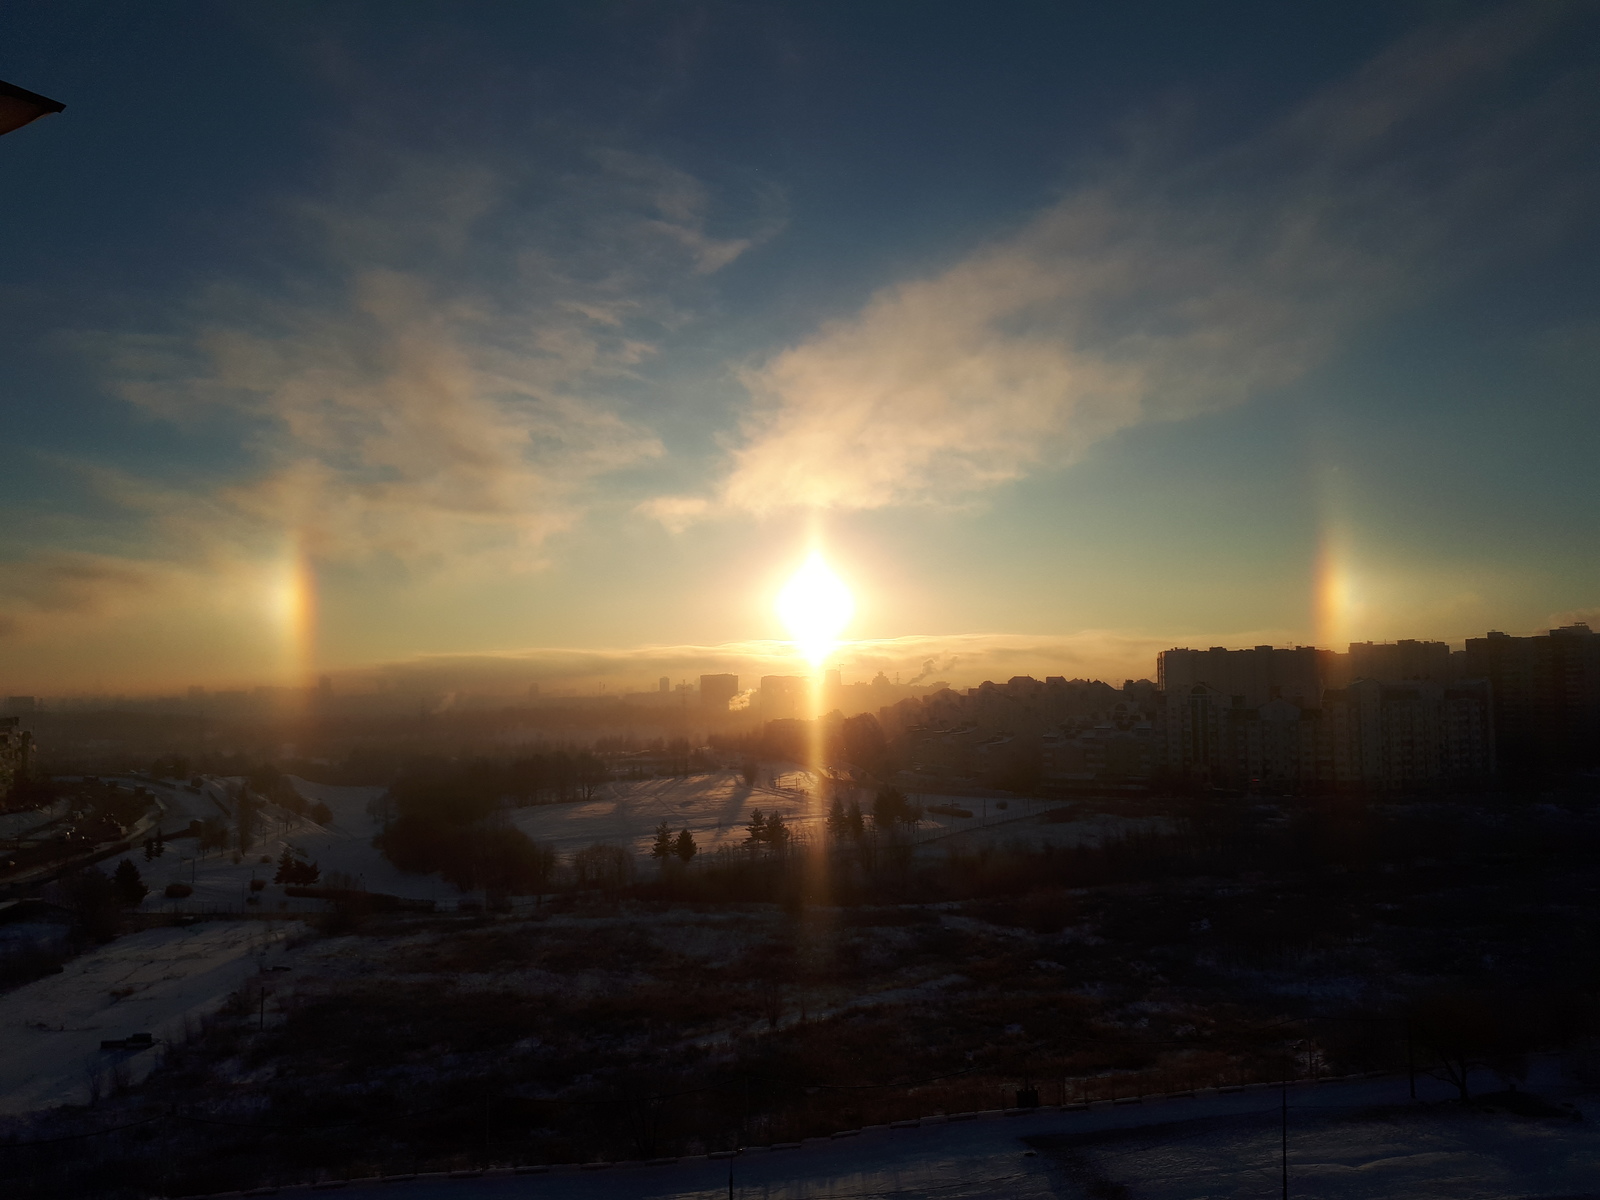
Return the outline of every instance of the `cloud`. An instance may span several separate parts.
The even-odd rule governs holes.
[[[738,673],[743,687],[754,687],[761,675],[805,673],[809,668],[787,641],[752,641],[709,645],[659,645],[630,648],[540,648],[492,654],[425,655],[339,676],[339,687],[345,690],[377,687],[404,692],[469,692],[521,696],[535,682],[547,693],[565,688],[593,694],[603,685],[611,692],[631,688],[653,691],[659,676],[695,681],[701,673]],[[957,687],[974,686],[987,679],[1002,680],[1021,674],[1098,678],[1120,685],[1124,679],[1154,677],[1156,654],[1175,643],[1137,631],[1093,630],[1067,635],[982,634],[913,636],[846,642],[829,663],[842,671],[845,682],[866,681],[880,671],[910,683],[946,682]],[[1225,634],[1207,633],[1189,638],[1189,645],[1288,644],[1293,638],[1283,630],[1255,630]]]
[[[1511,101],[1503,76],[1558,23],[1554,7],[1536,14],[1520,6],[1450,30],[1431,29],[1391,48],[1349,79],[1242,143],[1200,160],[1150,140],[1024,225],[937,275],[884,289],[861,310],[741,373],[752,404],[731,443],[729,468],[713,496],[662,498],[642,509],[674,526],[716,512],[955,503],[1038,470],[1070,463],[1119,429],[1218,411],[1291,384],[1323,360],[1350,332],[1497,254],[1514,254],[1581,213],[1593,179],[1573,175],[1590,103],[1570,78]]]
[[[661,455],[661,442],[631,407],[643,365],[693,308],[693,279],[721,268],[770,231],[770,221],[743,238],[709,234],[706,190],[691,177],[644,155],[584,151],[555,186],[523,170],[402,157],[372,150],[366,164],[321,201],[295,206],[314,251],[305,270],[277,286],[214,285],[180,331],[116,339],[112,361],[123,396],[151,415],[191,425],[219,422],[242,434],[255,468],[207,492],[207,507],[224,509],[233,523],[294,531],[305,551],[321,561],[356,562],[379,555],[434,568],[482,559],[514,567],[554,532],[573,526],[604,476]]]
[[[102,554],[52,552],[0,563],[0,601],[16,612],[52,616],[102,613],[132,596],[148,593],[158,586],[161,572],[141,563]],[[15,616],[8,619],[13,632],[22,624]]]
[[[697,318],[709,295],[707,278],[780,227],[781,196],[759,192],[729,228],[708,189],[686,173],[644,154],[600,149],[573,131],[543,128],[515,150],[401,152],[386,138],[343,138],[320,192],[275,200],[254,269],[217,279],[167,306],[145,306],[139,328],[68,335],[73,347],[102,365],[114,392],[147,417],[170,426],[188,464],[181,474],[54,459],[106,507],[13,529],[12,561],[0,562],[0,627],[13,642],[53,638],[65,649],[115,628],[139,631],[118,654],[153,657],[151,631],[204,621],[241,631],[226,653],[258,670],[289,670],[268,659],[282,620],[268,602],[285,561],[364,568],[413,581],[497,578],[542,565],[542,544],[606,500],[617,473],[660,457],[645,371],[661,346]]]

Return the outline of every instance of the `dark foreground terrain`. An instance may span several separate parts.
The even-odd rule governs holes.
[[[377,916],[347,907],[293,957],[293,968],[252,982],[142,1083],[82,1108],[0,1122],[0,1178],[11,1196],[179,1195],[309,1179],[518,1163],[636,1160],[776,1143],[914,1117],[1412,1066],[1458,1094],[1515,1081],[1532,1051],[1585,1046],[1600,978],[1600,820],[1590,795],[1552,793],[1393,803],[1183,798],[1102,803],[1142,822],[1139,836],[1076,848],[1044,847],[1021,822],[1011,842],[968,852],[899,845],[892,837],[719,861],[623,888],[566,891],[523,915]]]

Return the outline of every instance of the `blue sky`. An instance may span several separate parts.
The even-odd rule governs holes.
[[[47,693],[278,682],[422,662],[488,678],[637,682],[726,663],[759,669],[761,640],[780,637],[770,599],[815,537],[859,596],[845,673],[927,664],[963,683],[1013,671],[1146,675],[1159,646],[1520,633],[1600,611],[1594,518],[1600,337],[1596,226],[1597,9],[1593,4],[1146,5],[1141,4],[394,4],[40,5],[0,14],[0,77],[67,102],[67,110],[0,140],[0,357],[0,504],[0,688]]]

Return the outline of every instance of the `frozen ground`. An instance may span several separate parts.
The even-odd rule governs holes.
[[[147,861],[137,852],[130,854],[151,890],[142,907],[147,911],[199,911],[242,908],[249,896],[251,879],[267,880],[268,887],[259,894],[259,908],[273,912],[321,911],[324,902],[286,897],[282,888],[270,884],[283,848],[292,847],[302,859],[318,863],[324,884],[337,873],[372,891],[453,903],[457,890],[437,877],[402,873],[371,846],[376,824],[366,808],[383,787],[340,787],[293,779],[294,786],[310,800],[327,803],[333,819],[324,826],[271,806],[263,815],[252,851],[235,863],[232,851],[212,851],[200,856],[193,838],[170,839],[163,857]],[[169,813],[163,825],[169,831],[184,828],[191,819],[232,818],[233,807],[227,788],[239,780],[208,780],[199,796],[181,786],[152,788]],[[166,900],[162,892],[174,881],[193,886],[193,895],[181,901]],[[106,869],[114,869],[116,859],[105,864]]]
[[[658,825],[664,820],[672,830],[690,829],[702,853],[743,843],[754,809],[781,813],[792,828],[820,838],[827,807],[816,798],[813,777],[794,767],[775,772],[776,787],[768,784],[766,774],[751,788],[736,771],[722,771],[689,777],[614,782],[605,786],[597,798],[589,802],[538,806],[514,810],[512,816],[517,827],[536,839],[552,843],[564,857],[597,841],[632,846],[639,854],[648,854]]]
[[[782,764],[751,788],[736,771],[723,771],[688,777],[615,782],[605,786],[595,800],[584,803],[539,806],[515,810],[512,819],[529,836],[554,844],[564,856],[598,841],[626,845],[647,856],[657,827],[664,820],[673,831],[688,827],[703,853],[743,844],[754,809],[781,813],[792,828],[820,840],[829,802],[818,798],[817,779],[803,768]],[[1031,847],[1047,842],[1056,845],[1093,844],[1149,823],[1092,812],[1065,822],[1044,821],[1044,814],[1064,807],[1062,802],[1020,798],[1001,800],[919,793],[911,798],[925,809],[916,833],[917,842],[929,850],[1023,841]],[[873,796],[869,789],[857,789],[855,797],[869,815]],[[927,811],[933,805],[971,812],[970,818]]]
[[[270,883],[278,856],[286,846],[320,866],[324,883],[337,873],[370,890],[452,906],[461,898],[455,888],[437,877],[400,872],[371,845],[377,826],[367,809],[384,788],[323,785],[292,777],[293,786],[309,800],[326,802],[333,815],[325,826],[271,807],[252,851],[235,864],[232,853],[214,851],[199,857],[192,839],[172,840],[164,857],[150,862],[134,857],[152,891],[144,906],[147,910],[199,911],[236,908],[246,903],[252,878],[270,881],[258,900],[265,911],[290,912],[321,910],[323,902],[292,899]],[[743,844],[754,809],[781,813],[792,830],[819,841],[828,806],[812,773],[792,764],[766,764],[756,785],[748,786],[737,771],[719,771],[687,777],[609,782],[592,801],[533,806],[510,811],[512,822],[530,836],[553,845],[564,859],[597,841],[626,846],[647,857],[658,825],[664,820],[673,831],[689,828],[703,854]],[[1063,802],[1021,798],[1002,800],[920,793],[911,798],[925,810],[915,835],[922,854],[1022,842],[1028,846],[1094,844],[1151,823],[1085,811],[1066,821],[1045,819],[1050,811],[1077,807]],[[240,781],[208,778],[200,795],[182,786],[153,786],[167,811],[166,829],[182,828],[191,820],[233,815],[228,789]],[[192,885],[194,896],[182,901],[166,901],[161,892],[173,881]],[[972,812],[970,818],[928,811],[934,805]],[[870,814],[871,790],[858,788],[854,796]]]
[[[1162,1200],[1277,1196],[1280,1188],[1280,1103],[1277,1089],[1121,1106],[1100,1105],[1090,1112],[1047,1111],[893,1130],[867,1130],[846,1139],[815,1139],[796,1149],[746,1151],[734,1160],[688,1160],[674,1165],[457,1180],[419,1178],[405,1186],[413,1200],[624,1200],[718,1200],[731,1195],[768,1200],[1099,1197]],[[1600,1195],[1600,1133],[1589,1120],[1519,1117],[1442,1105],[1444,1089],[1428,1080],[1419,1089],[1428,1104],[1409,1105],[1404,1077],[1290,1088],[1288,1156],[1291,1196],[1348,1200],[1402,1197],[1501,1200],[1533,1196],[1579,1198]]]
[[[184,1023],[212,1011],[248,977],[287,958],[281,944],[298,922],[212,921],[185,927],[153,929],[125,937],[70,962],[63,973],[38,980],[0,996],[0,1112],[13,1113],[87,1101],[92,1076],[109,1076],[114,1066],[132,1082],[142,1077],[157,1064],[159,1048],[132,1052],[104,1052],[100,1041],[148,1031],[158,1042],[182,1035]]]

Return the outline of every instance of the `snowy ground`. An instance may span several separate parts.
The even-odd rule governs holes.
[[[152,892],[143,905],[149,911],[211,911],[240,908],[251,894],[251,879],[268,880],[255,908],[286,913],[321,910],[323,902],[290,898],[270,883],[278,856],[286,846],[321,868],[323,883],[338,874],[371,891],[431,901],[450,909],[460,897],[456,889],[437,877],[401,873],[371,845],[378,826],[367,810],[384,788],[322,785],[293,777],[294,786],[307,800],[326,802],[334,818],[325,826],[269,806],[253,851],[235,864],[233,852],[212,851],[199,857],[193,839],[172,839],[163,858],[149,861],[133,856]],[[702,854],[743,844],[755,809],[780,813],[795,832],[820,841],[828,806],[814,774],[792,764],[767,764],[757,785],[748,786],[737,771],[721,771],[687,777],[608,782],[592,801],[511,809],[511,821],[530,836],[553,845],[564,859],[597,841],[631,847],[640,857],[648,856],[658,824],[691,831]],[[1027,797],[1002,800],[920,793],[911,798],[925,810],[915,838],[924,855],[1018,843],[1029,846],[1094,844],[1151,823],[1087,811],[1066,821],[1046,819],[1049,813],[1077,806]],[[151,785],[149,780],[128,780],[151,787],[167,811],[163,826],[170,831],[196,821],[233,815],[229,789],[240,781],[207,778],[199,795],[180,785]],[[181,902],[164,899],[163,890],[174,881],[192,885],[195,894]],[[870,814],[871,791],[858,788],[854,796]],[[932,806],[969,811],[970,818],[929,811]]]
[[[376,826],[366,809],[383,787],[338,787],[294,779],[295,787],[309,800],[327,803],[333,819],[324,826],[269,805],[261,819],[258,836],[250,852],[235,863],[233,851],[212,851],[200,856],[193,838],[170,839],[163,857],[147,861],[138,852],[130,855],[151,890],[142,907],[147,911],[199,911],[242,908],[251,893],[251,879],[265,880],[269,884],[258,896],[258,909],[270,912],[321,911],[324,902],[286,897],[282,888],[271,884],[277,860],[286,846],[294,849],[300,858],[319,864],[323,883],[340,874],[369,890],[412,898],[454,902],[457,890],[436,877],[401,873],[371,845]],[[210,819],[233,813],[227,787],[240,781],[207,779],[204,791],[198,796],[181,786],[152,788],[169,813],[164,825],[169,832],[186,827],[190,819]],[[193,886],[194,895],[182,900],[167,900],[162,893],[168,884],[178,882]]]
[[[814,838],[821,837],[827,806],[816,798],[813,777],[799,769],[787,768],[775,773],[776,787],[769,785],[766,774],[751,788],[737,772],[725,771],[687,777],[614,782],[605,786],[595,800],[582,803],[537,806],[515,810],[511,816],[518,827],[535,839],[552,843],[564,857],[597,841],[631,846],[640,854],[648,854],[658,825],[664,820],[673,831],[688,827],[702,852],[743,844],[754,809],[781,813],[789,826]]]
[[[1282,1129],[1277,1089],[1126,1105],[1098,1105],[1090,1112],[1041,1111],[1027,1116],[986,1116],[958,1123],[930,1122],[911,1129],[872,1129],[844,1139],[813,1139],[797,1149],[748,1150],[733,1160],[688,1160],[672,1165],[458,1179],[419,1178],[405,1186],[413,1200],[496,1200],[515,1197],[533,1200],[716,1200],[731,1195],[768,1200],[969,1198],[1136,1197],[1145,1200],[1278,1196]],[[1578,1198],[1600,1194],[1600,1132],[1590,1120],[1524,1117],[1459,1109],[1436,1082],[1421,1081],[1422,1106],[1408,1103],[1404,1077],[1289,1089],[1289,1194],[1299,1198],[1447,1197],[1498,1200],[1532,1196]],[[357,1193],[379,1190],[352,1184]]]
[[[65,816],[70,806],[65,800],[55,802],[40,809],[29,809],[0,815],[0,840],[8,841],[17,838],[24,838]]]
[[[210,922],[185,927],[153,929],[125,937],[70,962],[63,973],[38,980],[0,996],[0,1112],[13,1113],[88,1101],[92,1076],[108,1077],[115,1066],[130,1082],[142,1078],[157,1064],[160,1048],[131,1052],[104,1052],[100,1041],[148,1031],[158,1042],[182,1036],[184,1023],[212,1011],[247,978],[288,958],[282,947],[286,935],[299,928],[298,922]]]
[[[807,770],[786,764],[764,773],[755,787],[747,786],[738,772],[724,771],[689,777],[614,782],[605,786],[595,800],[584,803],[539,806],[516,810],[512,818],[519,829],[568,855],[598,841],[628,846],[647,856],[658,825],[664,820],[673,831],[688,827],[703,853],[743,844],[754,809],[780,813],[793,829],[819,841],[830,800],[820,799],[816,778]],[[1033,848],[1043,843],[1064,846],[1098,842],[1150,824],[1101,813],[1086,813],[1069,821],[1046,821],[1045,814],[1068,806],[1059,801],[1018,798],[1002,800],[920,793],[910,798],[925,809],[916,831],[916,841],[931,852],[952,848],[975,849],[983,845],[1022,842]],[[855,797],[869,815],[873,795],[866,789],[857,789]],[[972,813],[970,817],[928,811],[932,805]]]

